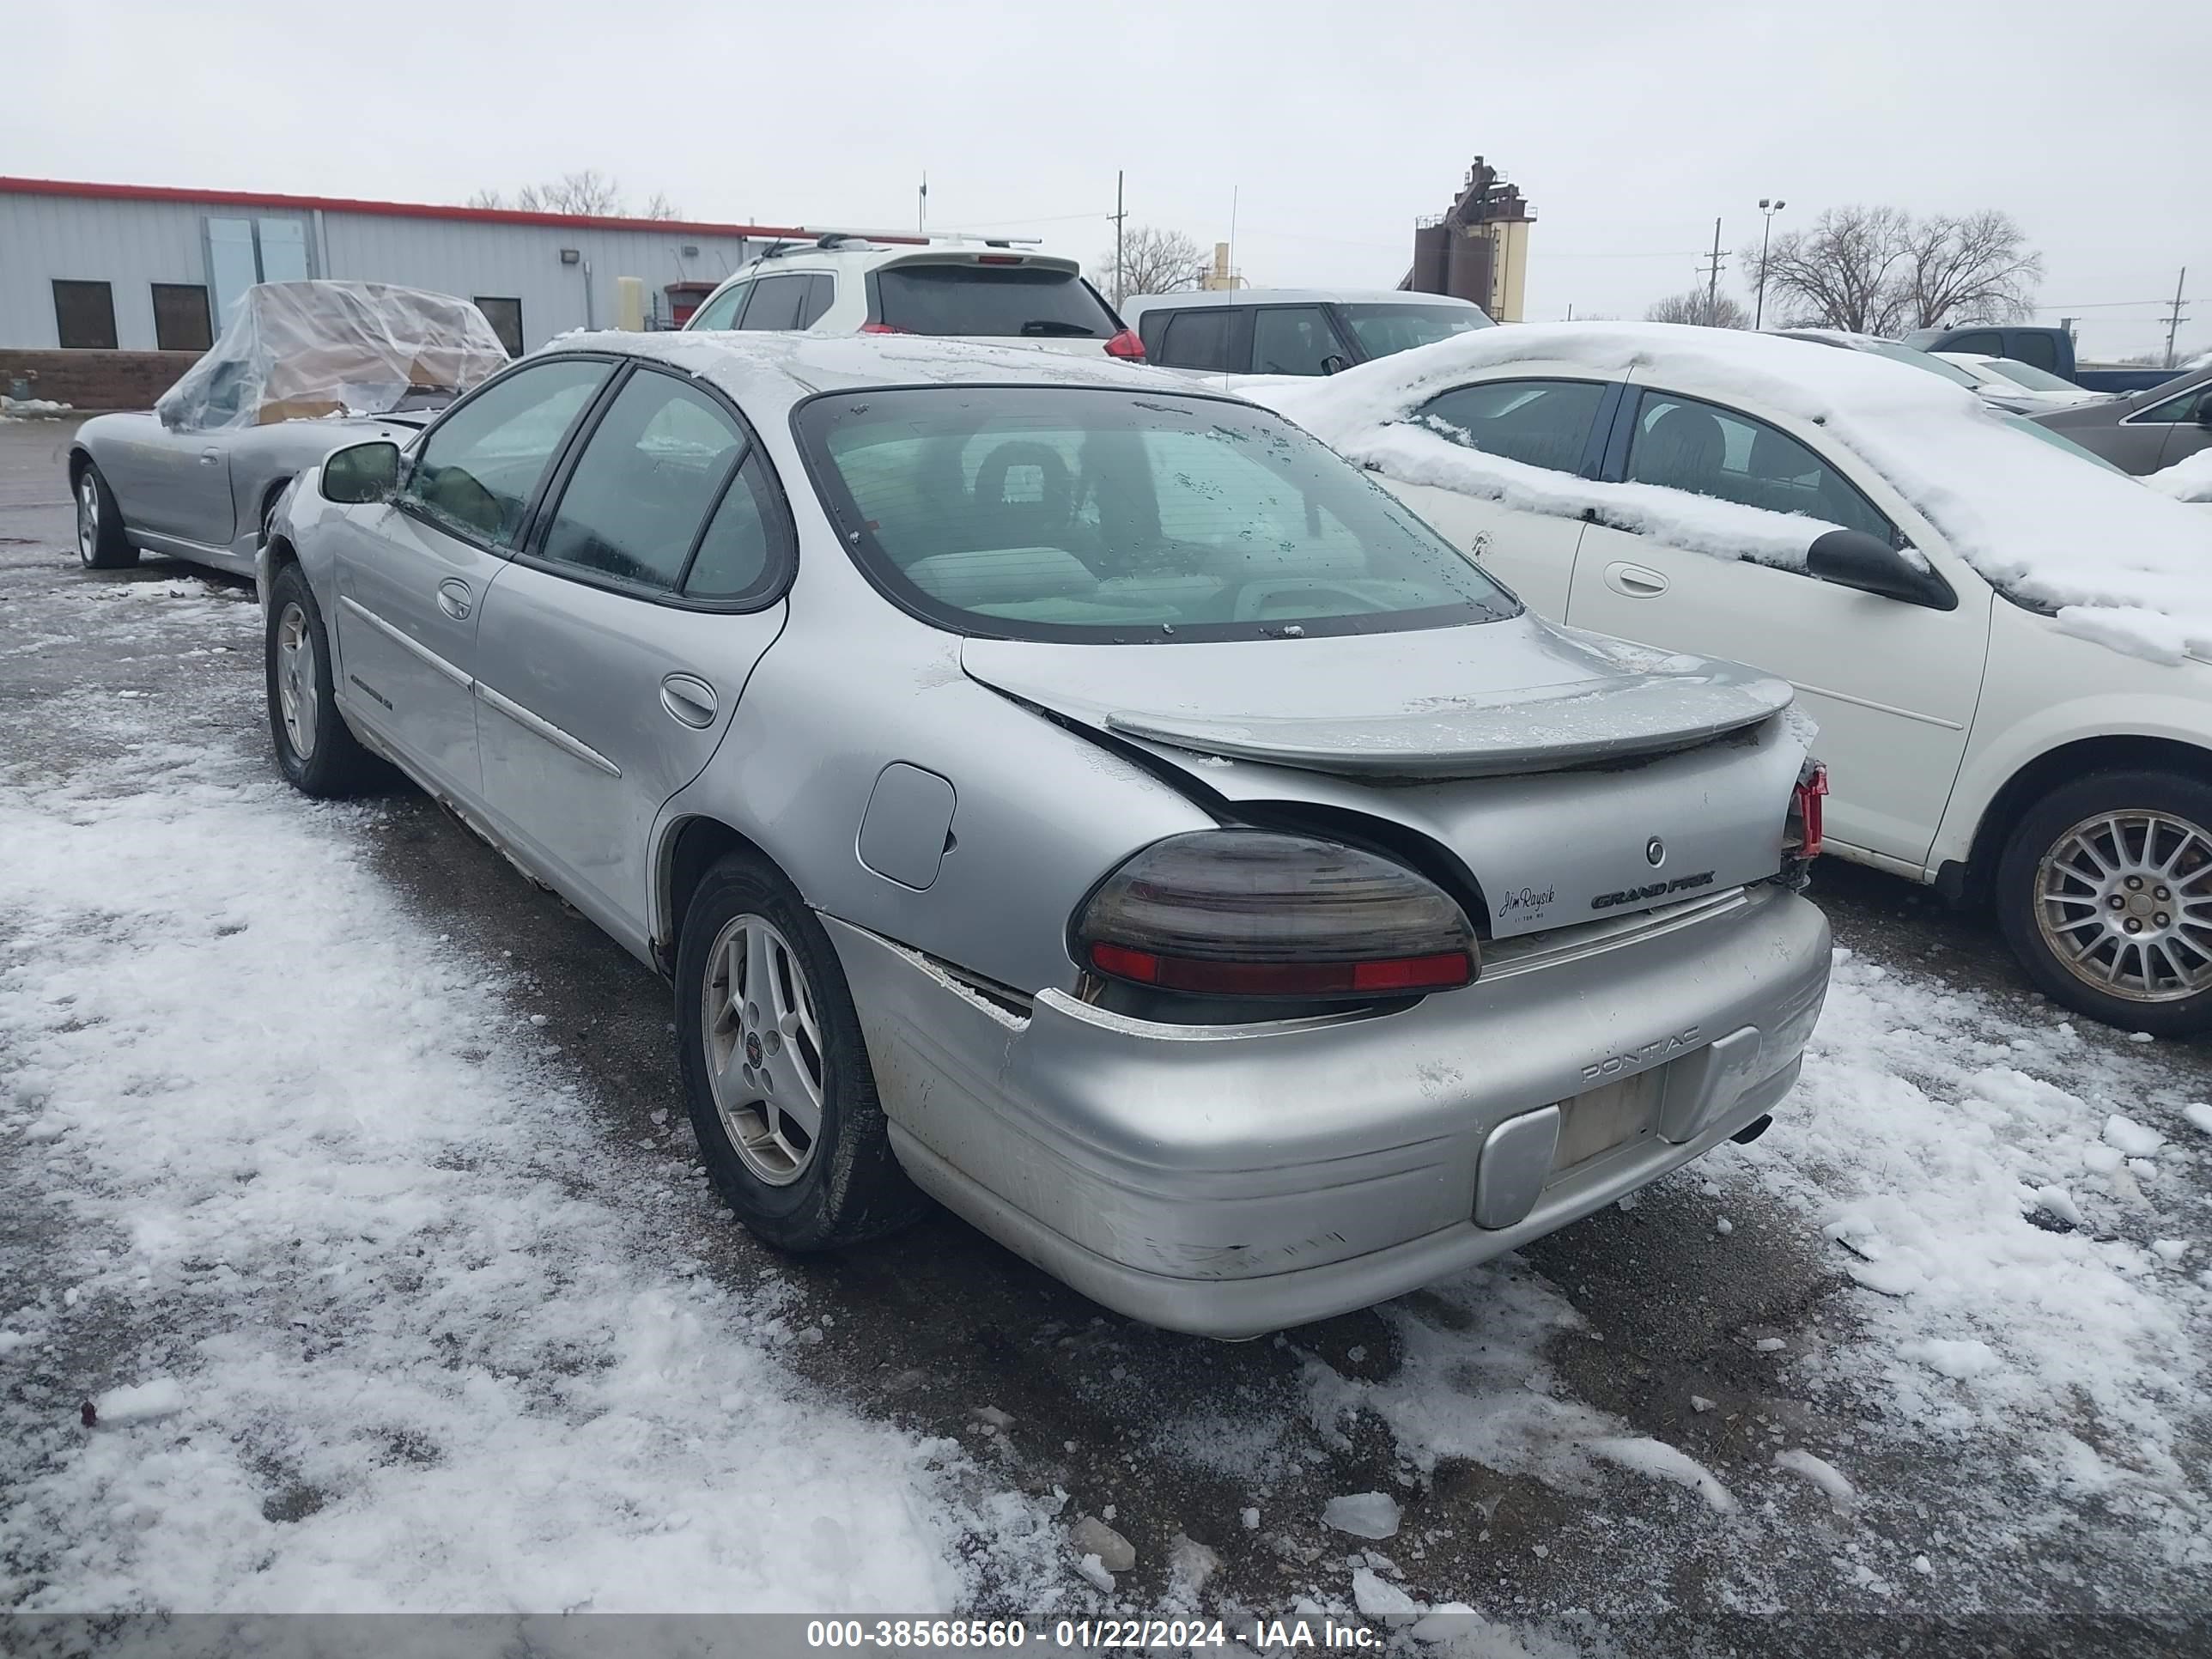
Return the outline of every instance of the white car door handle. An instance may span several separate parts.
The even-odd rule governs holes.
[[[1607,585],[1619,593],[1633,598],[1648,598],[1659,596],[1667,591],[1669,584],[1665,576],[1647,568],[1623,562],[1607,566],[1605,577]]]
[[[204,449],[200,453],[198,459],[200,464],[205,465],[216,465],[222,461],[222,453],[219,448],[209,447]]]
[[[665,712],[678,721],[697,730],[713,726],[718,712],[718,698],[712,686],[697,677],[683,673],[671,673],[665,678],[660,687],[659,700]]]

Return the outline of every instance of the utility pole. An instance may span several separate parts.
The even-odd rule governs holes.
[[[2180,324],[2190,319],[2181,313],[2187,268],[2183,266],[2178,278],[2174,299],[2170,311],[2165,357],[2165,367],[2170,369],[2175,366],[2175,345],[2177,331]]]
[[[1713,244],[1707,272],[1709,277],[1707,319],[1709,325],[1717,315],[1717,281],[1723,263],[1721,251],[1722,219],[1716,217]]]
[[[1114,302],[1117,312],[1126,296],[1125,266],[1123,252],[1123,236],[1126,212],[1123,196],[1125,172],[1117,168],[1116,200],[1116,212],[1112,217],[1115,226],[1114,295]]]
[[[926,169],[922,173],[918,193],[917,230],[919,234],[926,237],[926,222],[927,191]]]

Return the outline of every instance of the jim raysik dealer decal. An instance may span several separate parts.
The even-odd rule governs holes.
[[[1522,913],[1540,914],[1555,901],[1555,889],[1550,888],[1540,890],[1524,887],[1516,891],[1508,891],[1498,901],[1495,914],[1498,920]]]

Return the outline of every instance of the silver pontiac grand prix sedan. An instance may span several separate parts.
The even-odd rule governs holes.
[[[338,793],[389,761],[675,985],[681,1072],[703,1157],[726,1201],[763,1239],[794,1251],[853,1244],[907,1223],[929,1195],[1097,1302],[1163,1328],[1243,1338],[1376,1303],[1530,1241],[1715,1148],[1758,1133],[1793,1083],[1830,971],[1825,919],[1794,890],[1817,842],[1820,779],[1784,682],[1730,665],[1636,648],[1542,622],[1357,470],[1277,416],[1147,368],[980,344],[695,333],[573,337],[493,378],[407,444],[357,443],[302,477],[264,557],[269,703],[278,764],[307,793]]]

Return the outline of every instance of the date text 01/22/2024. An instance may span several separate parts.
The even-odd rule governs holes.
[[[1224,1648],[1238,1638],[1253,1650],[1368,1650],[1382,1645],[1382,1634],[1373,1629],[1325,1617],[1318,1621],[1298,1619],[1255,1621],[1249,1630],[1231,1634],[1222,1620],[1141,1619],[1060,1620],[1033,1629],[1023,1621],[944,1619],[811,1620],[805,1634],[809,1648],[1019,1650],[1031,1644],[1059,1650],[1140,1651],[1157,1650],[1180,1652],[1202,1648]]]

